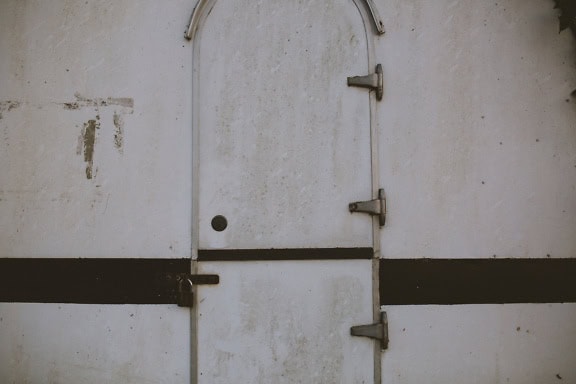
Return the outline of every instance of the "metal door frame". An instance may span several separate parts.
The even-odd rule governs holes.
[[[199,57],[198,44],[194,44],[217,0],[198,0],[191,16],[189,25],[185,32],[185,38],[193,42],[192,56],[192,68],[193,72],[192,81],[192,170],[192,224],[191,274],[198,274],[199,229],[197,224],[199,220],[199,152],[198,148],[200,127],[199,120],[200,101],[199,78]],[[373,34],[384,34],[383,24],[372,0],[351,0],[359,11],[363,23],[367,46],[367,55],[368,71],[375,67],[376,63]],[[376,118],[376,92],[369,92],[369,113],[371,164],[371,181],[372,199],[378,199],[380,186],[378,160],[378,136]],[[372,262],[372,284],[373,322],[379,322],[381,318],[379,278],[380,240],[380,225],[377,217],[372,217],[372,245],[373,249]],[[197,302],[194,302],[191,312],[191,354],[190,359],[191,379],[194,384],[198,379],[198,340],[197,336],[198,326],[198,318]],[[374,384],[381,384],[381,351],[379,343],[374,343]],[[198,296],[194,294],[194,300]]]

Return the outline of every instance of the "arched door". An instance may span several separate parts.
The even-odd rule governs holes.
[[[372,197],[370,95],[364,90],[346,86],[347,76],[367,74],[369,43],[360,9],[353,0],[315,1],[263,1],[233,0],[208,3],[194,38],[195,199],[197,230],[195,234],[199,273],[220,274],[220,285],[197,287],[197,372],[200,383],[373,383],[373,341],[350,336],[350,326],[372,322],[373,312],[372,267],[373,248],[372,221],[369,216],[349,214],[348,203]]]

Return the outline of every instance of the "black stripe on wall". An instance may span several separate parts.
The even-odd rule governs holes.
[[[380,299],[382,305],[445,304],[527,303],[545,303],[576,302],[576,259],[381,259],[380,264]]]
[[[198,250],[198,261],[256,261],[261,260],[265,261],[284,260],[332,260],[355,259],[371,259],[373,256],[373,248],[304,248],[300,249],[297,248],[293,249],[234,249]]]
[[[80,303],[93,304],[175,304],[177,296],[176,274],[190,272],[190,259],[23,259],[5,258],[0,260],[0,302]]]
[[[381,259],[380,264],[380,296],[382,305],[518,303],[576,302],[576,259]],[[176,275],[190,272],[190,259],[0,259],[0,302],[84,303],[89,304],[176,304],[177,286]],[[264,255],[266,260],[306,260],[311,258],[294,258],[301,254],[329,257],[323,252],[328,252],[341,258],[350,258],[350,254],[325,250],[315,255],[316,250],[300,250],[295,253],[285,250],[267,250]],[[367,259],[372,250],[367,248],[358,254]],[[214,260],[213,256],[221,256],[225,253],[214,254],[210,251],[202,251],[211,253],[205,260]],[[254,253],[249,254],[239,260],[252,259]]]

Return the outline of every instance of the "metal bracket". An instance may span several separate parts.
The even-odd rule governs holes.
[[[352,336],[359,336],[372,338],[380,341],[381,349],[384,350],[388,348],[389,341],[388,332],[388,325],[387,316],[386,312],[381,312],[381,320],[379,323],[353,326],[349,329]]]
[[[199,274],[195,275],[189,274],[179,274],[176,278],[178,285],[177,305],[181,307],[193,307],[193,285],[219,284],[219,275],[206,274],[206,275]]]
[[[383,96],[383,72],[381,64],[377,64],[375,69],[375,73],[370,74],[365,76],[356,76],[347,78],[347,82],[348,86],[352,86],[366,88],[376,91],[376,96],[377,100],[381,100]]]
[[[385,226],[386,214],[386,200],[385,196],[384,189],[380,188],[378,192],[378,198],[373,200],[365,201],[354,202],[349,204],[349,212],[361,212],[371,214],[369,215],[379,216],[379,223],[380,227]]]

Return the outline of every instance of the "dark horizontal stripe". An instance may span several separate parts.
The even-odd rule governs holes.
[[[382,305],[444,304],[533,303],[545,303],[576,302],[576,259],[381,259],[380,264],[380,300]]]
[[[181,273],[190,273],[190,259],[23,259],[5,258],[0,260],[0,302],[78,303],[93,304],[176,304],[178,286],[176,276]]]
[[[234,249],[198,250],[198,261],[255,261],[262,260],[266,261],[283,260],[330,260],[353,259],[371,259],[373,256],[373,248],[308,248],[298,249]]]
[[[442,304],[532,303],[576,302],[576,259],[381,259],[380,264],[380,296],[382,305]],[[190,259],[21,259],[8,258],[0,260],[0,302],[82,303],[89,304],[177,304],[177,274],[190,272]],[[347,249],[224,250],[200,250],[200,260],[292,260],[369,259],[372,255],[372,248],[361,248]]]

